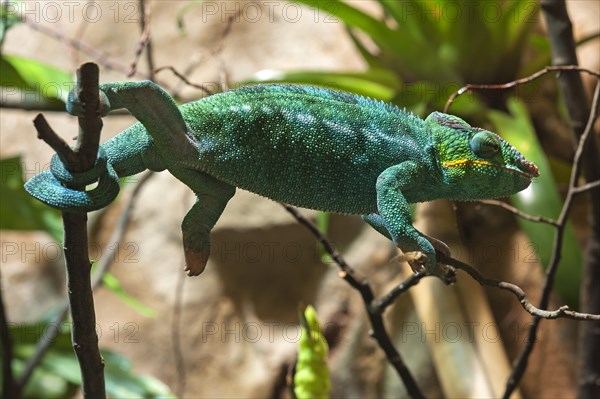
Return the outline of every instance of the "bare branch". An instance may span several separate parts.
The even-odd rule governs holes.
[[[560,66],[548,66],[526,77],[503,84],[485,85],[487,84],[468,84],[462,87],[450,96],[445,104],[443,112],[447,113],[450,106],[455,100],[459,96],[469,91],[480,90],[506,90],[532,81],[550,72],[571,71],[577,71],[589,74],[600,78],[600,73],[589,69],[580,67],[576,65],[564,65]]]
[[[37,132],[37,137],[45,142],[57,153],[61,160],[67,164],[72,165],[78,161],[77,156],[70,146],[52,129],[45,118],[42,114],[37,114],[33,121],[34,126]]]
[[[97,50],[92,46],[82,41],[68,37],[61,31],[53,29],[30,20],[24,17],[25,24],[32,29],[40,32],[48,36],[56,39],[75,49],[79,50],[90,57],[96,62],[109,70],[115,70],[127,74],[129,70],[129,67],[116,61],[112,60],[110,56]],[[139,75],[143,78],[150,78],[146,75]]]
[[[573,194],[578,194],[586,192],[595,188],[600,187],[600,180],[592,182],[591,182],[578,187],[572,189]]]
[[[206,94],[209,95],[214,94],[211,90],[200,84],[196,84],[189,81],[183,74],[179,72],[172,66],[164,66],[158,68],[153,71],[154,74],[158,74],[160,72],[164,70],[169,70],[174,74],[181,80],[186,84],[190,86],[198,89],[202,91]]]
[[[372,306],[378,313],[383,313],[387,307],[394,303],[398,297],[412,287],[419,283],[422,278],[428,276],[424,269],[421,269],[396,286],[388,293],[380,299],[373,301]]]
[[[514,284],[502,281],[487,278],[483,276],[474,268],[456,259],[447,257],[442,255],[440,261],[465,272],[482,285],[497,288],[508,291],[514,294],[519,300],[524,309],[531,314],[540,318],[548,319],[567,318],[581,320],[600,320],[600,315],[597,315],[581,313],[570,310],[568,306],[563,306],[553,311],[543,310],[536,307],[528,300],[525,293],[522,288]]]
[[[3,298],[3,290],[0,286],[0,333],[2,356],[2,391],[4,396],[7,397],[18,398],[20,395],[13,374],[12,364],[13,358],[13,345],[5,309]]]
[[[151,10],[150,3],[143,0],[139,0],[139,4],[142,15],[140,21],[140,25],[142,33],[135,50],[135,54],[134,59],[130,65],[129,73],[128,71],[127,76],[128,78],[132,77],[137,71],[137,64],[144,49],[148,52],[146,58],[150,75],[148,79],[154,80],[153,72],[154,68],[154,64],[152,48],[152,44],[150,30],[150,24]]]
[[[82,380],[82,389],[84,398],[96,398],[105,397],[104,362],[100,354],[97,335],[94,326],[96,325],[94,304],[90,278],[91,265],[88,252],[87,221],[87,214],[83,212],[63,212],[64,238],[64,249],[67,272],[67,282],[70,307],[73,321],[72,332],[72,343],[80,365]],[[71,165],[64,165],[74,172],[82,172],[90,169],[95,163],[97,156],[102,122],[97,112],[99,108],[99,70],[96,64],[86,63],[78,71],[78,82],[77,95],[85,105],[84,115],[78,118],[80,129],[75,150],[79,160]]]
[[[554,277],[562,254],[562,245],[564,232],[568,215],[570,211],[575,194],[575,190],[581,167],[581,161],[586,143],[592,132],[594,122],[597,116],[600,93],[600,83],[597,83],[594,94],[591,111],[587,124],[578,144],[574,158],[573,165],[570,178],[569,189],[558,220],[558,225],[553,245],[553,251],[549,266],[546,271],[546,279],[544,284],[539,306],[540,309],[547,308],[554,281]],[[529,357],[535,345],[537,332],[541,318],[535,315],[531,323],[526,344],[516,361],[510,376],[508,380],[504,397],[508,398],[520,381],[526,369]]]
[[[175,391],[178,397],[183,398],[185,392],[187,376],[187,371],[185,367],[185,359],[181,341],[181,333],[182,329],[181,325],[183,305],[182,307],[184,289],[186,278],[184,273],[178,273],[177,284],[175,291],[175,300],[173,312],[173,320],[171,324],[171,333],[172,349],[175,360],[177,373],[177,383]]]
[[[313,223],[298,212],[295,208],[284,204],[284,208],[295,217],[298,222],[306,227],[317,239],[333,259],[340,269],[339,275],[361,294],[372,328],[371,336],[377,340],[378,344],[385,354],[389,362],[393,366],[405,385],[408,393],[412,398],[424,398],[424,396],[403,360],[401,356],[395,348],[386,330],[381,313],[376,306],[372,306],[375,300],[373,292],[367,279],[355,271],[349,266],[327,238],[323,235]]]
[[[545,223],[553,226],[558,228],[558,224],[555,220],[541,216],[534,216],[524,212],[504,202],[496,200],[481,200],[477,202],[484,205],[498,206],[526,220],[534,222]]]

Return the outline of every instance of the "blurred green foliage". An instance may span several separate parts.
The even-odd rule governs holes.
[[[36,60],[14,55],[1,54],[0,59],[0,86],[4,91],[4,97],[7,101],[18,97],[23,109],[36,108],[64,111],[67,97],[69,92],[74,86],[74,80],[72,74]]]
[[[30,230],[39,230],[47,232],[56,242],[61,242],[63,234],[62,227],[61,216],[60,212],[45,205],[28,194],[23,187],[23,171],[21,157],[11,157],[13,158],[0,159],[0,197],[3,199],[0,202],[0,229],[25,231]]]
[[[500,1],[496,0],[469,1],[453,0],[430,1],[414,0],[376,0],[381,10],[381,17],[376,17],[355,7],[358,3],[339,0],[293,0],[320,12],[320,18],[344,23],[350,38],[368,65],[366,72],[262,71],[253,77],[251,81],[309,83],[326,85],[396,103],[421,115],[442,108],[448,96],[466,83],[491,84],[506,82],[538,70],[550,61],[549,45],[546,39],[533,31],[539,20],[537,1],[529,0]],[[481,116],[483,105],[480,98],[464,96],[453,105],[453,113],[466,117]],[[484,101],[495,103],[494,97]]]
[[[48,336],[56,329],[60,330],[53,342],[51,348],[44,356],[35,369],[23,392],[23,398],[39,399],[70,398],[77,392],[81,385],[81,376],[78,362],[76,358],[71,344],[69,323],[65,322],[58,325],[44,322],[40,322],[33,324],[17,324],[9,325],[13,343],[13,370],[17,376],[25,370],[27,360],[35,354],[37,342],[43,337]],[[145,399],[156,398],[174,398],[175,396],[165,384],[149,376],[139,376],[133,373],[131,364],[126,358],[112,351],[102,350],[101,354],[105,361],[106,392],[110,397],[119,398]]]
[[[300,311],[299,318],[300,316],[301,335],[298,344],[298,353],[295,373],[294,378],[294,390],[295,396],[299,399],[328,398],[331,386],[331,382],[329,376],[329,369],[327,364],[328,346],[320,326],[315,309],[311,306],[309,306]]]

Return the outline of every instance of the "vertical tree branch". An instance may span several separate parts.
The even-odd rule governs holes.
[[[576,187],[582,165],[583,154],[589,139],[592,137],[593,125],[597,115],[598,105],[600,102],[600,81],[596,86],[594,94],[592,110],[588,120],[587,125],[577,147],[574,159],[570,178],[569,189],[558,220],[556,233],[553,244],[553,254],[546,272],[546,276],[539,307],[541,309],[546,309],[549,303],[555,275],[561,257],[563,237],[566,224],[573,200],[576,194],[575,187]],[[525,346],[516,361],[506,386],[506,390],[503,397],[507,399],[518,385],[526,369],[529,357],[533,350],[537,338],[537,331],[541,319],[539,316],[535,316],[529,329],[527,341]],[[595,325],[599,322],[592,321],[588,324]],[[591,333],[598,334],[597,330]]]
[[[2,397],[19,399],[20,395],[17,393],[17,389],[13,375],[12,368],[12,361],[13,357],[12,348],[12,341],[8,324],[8,319],[6,315],[3,299],[3,291],[0,285],[0,333],[2,356]]]
[[[103,375],[104,363],[99,351],[94,304],[91,283],[91,264],[88,253],[87,216],[86,212],[63,212],[65,262],[66,260],[68,294],[73,321],[72,332],[72,343],[80,365],[82,376],[82,390],[85,398],[105,398],[105,394],[104,373]],[[88,63],[83,65],[77,72],[78,83],[77,94],[81,101],[85,105],[84,116],[77,119],[80,128],[75,152],[78,156],[79,163],[71,166],[73,172],[82,172],[90,169],[95,163],[99,146],[99,141],[102,122],[98,113],[100,101],[99,96],[99,70],[96,64]]]
[[[589,209],[588,213],[589,231],[588,244],[585,255],[583,278],[580,295],[581,312],[600,313],[600,247],[600,188],[589,190]],[[600,397],[600,337],[600,322],[590,322],[581,326],[580,333],[578,376],[578,397]],[[552,61],[554,65],[578,64],[571,24],[564,1],[541,0],[541,7],[548,26],[548,34],[552,47]],[[576,139],[580,139],[584,131],[589,111],[581,78],[577,72],[567,72],[560,73],[558,79],[559,87],[566,105],[571,123]],[[600,159],[594,133],[590,136],[582,156],[582,164],[583,174],[587,182],[597,181],[600,177]]]
[[[91,283],[91,264],[88,253],[87,216],[86,212],[63,212],[64,240],[64,249],[66,265],[68,297],[73,323],[71,334],[74,351],[79,361],[82,378],[82,387],[84,398],[106,398],[103,370],[104,364],[99,351],[94,306]],[[97,64],[85,63],[77,72],[78,84],[75,93],[84,105],[84,115],[78,118],[79,132],[77,143],[74,150],[65,145],[57,145],[61,140],[44,121],[42,114],[37,116],[34,124],[38,132],[38,136],[57,150],[69,172],[85,172],[95,165],[99,144],[102,122],[99,116],[99,72]],[[75,189],[84,190],[86,187],[69,187]]]
[[[85,212],[79,213],[63,212],[64,234],[64,248],[67,272],[69,302],[73,320],[72,335],[73,346],[80,365],[82,376],[82,386],[84,397],[105,397],[105,392],[103,371],[104,363],[99,352],[96,328],[95,312],[91,284],[91,264],[88,253],[87,216]],[[85,115],[78,118],[79,129],[78,142],[74,152],[78,155],[78,163],[71,166],[71,171],[83,172],[89,169],[94,165],[97,155],[100,133],[102,122],[98,115],[99,103],[99,86],[98,67],[94,64],[84,64],[78,71],[78,80],[77,95],[85,106]]]

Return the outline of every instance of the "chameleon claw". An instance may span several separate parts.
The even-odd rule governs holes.
[[[437,262],[435,265],[433,270],[427,270],[427,274],[436,276],[442,280],[447,286],[456,282],[456,276],[455,269],[443,263]],[[409,252],[404,254],[404,259],[409,265],[414,273],[416,273],[426,268],[428,259],[427,255],[420,251],[416,251],[414,252]],[[447,246],[440,241],[439,241],[447,250]],[[442,252],[445,254],[446,251]],[[448,255],[449,257],[449,250]]]
[[[188,276],[196,276],[201,274],[205,270],[206,266],[210,253],[210,251],[206,250],[200,250],[198,251],[191,248],[185,248],[185,259],[186,265],[183,270],[187,272]]]
[[[404,259],[409,265],[414,273],[416,273],[422,269],[427,263],[427,256],[419,250],[414,252],[409,252],[404,254]]]

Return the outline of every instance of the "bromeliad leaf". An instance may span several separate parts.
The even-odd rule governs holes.
[[[298,399],[328,398],[331,385],[327,363],[328,345],[321,331],[316,312],[312,306],[308,306],[304,311],[300,313],[301,334],[299,342],[298,358],[296,366],[296,372],[294,376],[294,393]]]

